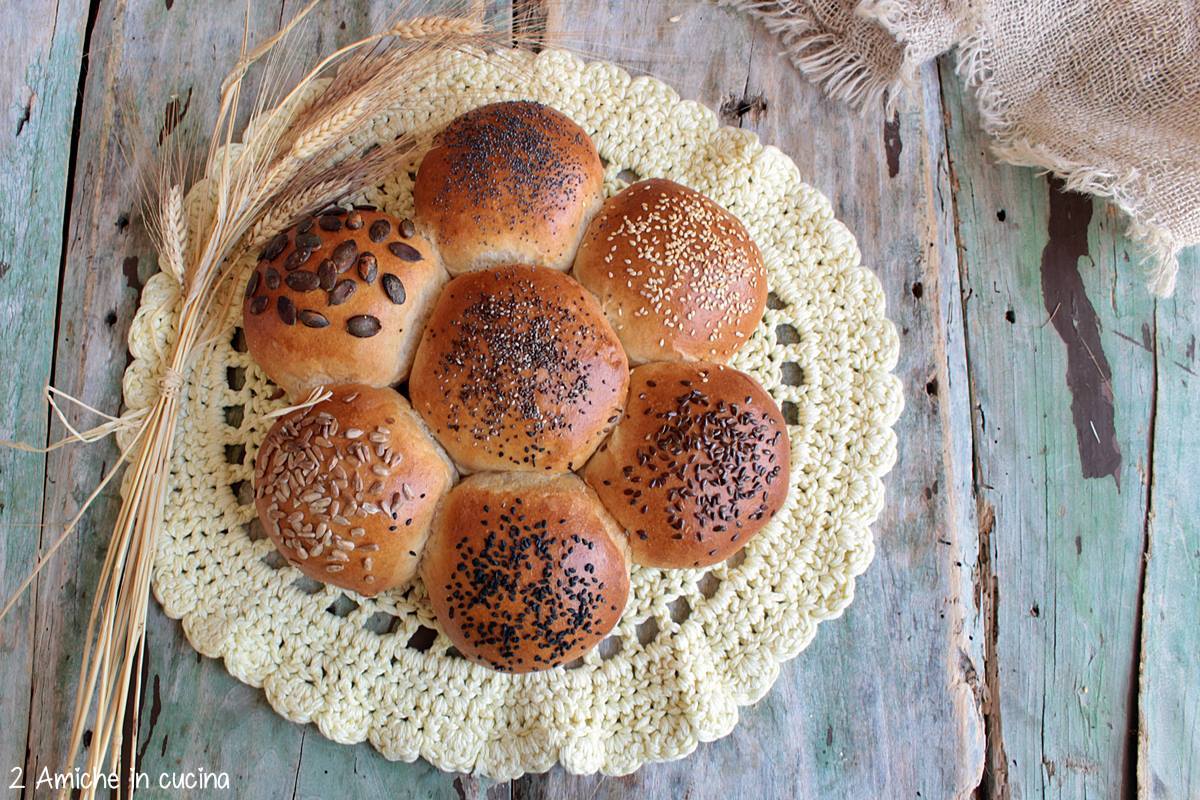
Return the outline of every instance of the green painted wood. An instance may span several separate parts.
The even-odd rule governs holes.
[[[51,378],[63,222],[68,183],[72,125],[87,16],[87,3],[77,0],[52,5],[32,0],[20,0],[7,12],[9,33],[0,54],[0,150],[4,155],[0,175],[0,194],[5,200],[0,210],[0,348],[5,399],[0,405],[0,438],[44,446],[47,440],[48,416],[41,390]],[[52,586],[37,581],[0,625],[0,791],[5,798],[19,794],[8,786],[31,783],[24,769],[35,655],[37,592],[52,591]],[[44,540],[53,536],[55,528],[41,531],[46,467],[45,456],[0,448],[0,603],[7,600],[30,572]],[[51,507],[48,518],[59,524],[62,513]]]
[[[1149,550],[1143,601],[1137,785],[1140,798],[1151,800],[1181,800],[1200,796],[1200,631],[1195,623],[1200,611],[1200,494],[1196,489],[1196,471],[1200,442],[1200,363],[1197,358],[1200,299],[1200,253],[1192,252],[1185,257],[1177,296],[1157,304],[1155,319],[1157,382],[1153,453],[1151,514],[1148,528]]]
[[[744,125],[794,157],[804,177],[832,198],[837,213],[857,235],[866,262],[881,275],[892,316],[902,332],[901,374],[909,404],[899,425],[902,447],[899,462],[888,480],[888,506],[876,528],[877,560],[857,584],[857,598],[842,618],[822,625],[813,644],[783,669],[771,693],[743,713],[734,733],[678,762],[650,765],[623,779],[569,776],[560,768],[515,782],[514,795],[533,798],[706,797],[951,797],[968,795],[979,782],[984,752],[980,699],[983,671],[978,612],[961,601],[971,597],[975,542],[969,441],[951,434],[970,425],[950,196],[935,70],[926,71],[921,91],[895,125],[886,126],[881,109],[856,117],[800,79],[764,30],[751,23],[741,82],[732,36],[746,25],[744,19],[703,4],[663,4],[637,9],[638,26],[627,26],[602,3],[577,3],[557,24],[568,30],[589,30],[595,55],[629,61],[622,53],[648,53],[636,65],[674,85],[681,95],[721,109],[725,124]],[[715,55],[707,75],[685,56],[700,51]]]
[[[1059,191],[1031,170],[1001,166],[989,159],[974,107],[945,63],[942,72],[957,215],[972,398],[975,406],[974,441],[981,538],[980,583],[988,630],[990,708],[988,796],[1118,798],[1131,790],[1133,755],[1130,725],[1136,701],[1137,611],[1147,504],[1147,476],[1154,397],[1154,307],[1114,213],[1087,198]]]

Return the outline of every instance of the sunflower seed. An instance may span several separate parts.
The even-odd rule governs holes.
[[[348,319],[346,325],[347,331],[352,335],[359,338],[369,338],[379,333],[382,327],[380,321],[375,317],[371,315],[355,315]]]
[[[355,547],[354,543],[344,539],[338,539],[335,543],[335,547],[339,550],[346,552],[354,551]]]
[[[290,253],[283,265],[285,270],[289,272],[293,271],[297,269],[311,257],[311,250],[304,248],[299,248]]]
[[[365,552],[378,552],[380,548],[379,544],[375,543],[370,543],[360,546],[358,549]]]
[[[331,260],[325,258],[318,268],[317,273],[320,288],[326,291],[330,291],[334,288],[337,277],[337,272]]]
[[[356,527],[349,530],[350,536],[357,538],[365,535],[365,529],[361,527]]]
[[[263,295],[252,299],[250,306],[250,312],[255,315],[261,314],[266,308],[269,303],[269,297]]]
[[[266,287],[270,290],[274,290],[278,288],[280,284],[280,273],[273,267],[268,267],[265,272],[264,278]]]
[[[306,292],[316,290],[320,283],[320,279],[315,272],[304,270],[299,270],[289,273],[285,279],[285,282],[289,288],[299,292]]]
[[[385,240],[391,231],[391,225],[389,221],[385,219],[378,219],[369,226],[368,235],[372,242],[378,243]]]
[[[363,435],[363,430],[356,428],[349,428],[344,432],[344,436],[348,439],[357,439]]]
[[[256,270],[254,270],[247,282],[244,294],[244,298],[249,299],[257,290],[260,279],[260,273]]]
[[[421,261],[422,257],[419,251],[407,244],[400,242],[393,242],[388,244],[388,250],[394,255],[404,261],[413,262]]]
[[[400,235],[404,238],[412,238],[415,234],[415,227],[413,223],[410,219],[406,218],[400,222],[399,229]]]
[[[329,554],[329,558],[334,561],[341,562],[349,562],[349,557],[345,552],[338,550],[332,550]]]
[[[364,222],[360,213],[357,210],[350,213],[347,217],[345,223],[345,228],[352,230],[358,230],[363,226]]]
[[[381,284],[383,289],[389,300],[395,304],[399,305],[404,303],[406,299],[406,292],[403,284],[400,278],[390,273],[383,273],[381,280]]]
[[[363,559],[363,568],[369,572],[373,570],[374,562],[371,556]]]
[[[260,258],[268,261],[272,261],[278,257],[287,246],[289,241],[288,234],[285,232],[279,234],[269,241],[260,254]]]
[[[344,570],[344,565],[338,564],[327,564],[324,570],[328,573],[338,573]]]
[[[335,267],[339,273],[345,272],[354,261],[358,253],[357,246],[354,240],[348,240],[341,243],[334,249],[331,257]]]
[[[310,232],[297,236],[296,241],[297,248],[302,248],[314,251],[322,248],[322,241],[319,235]]]
[[[345,279],[336,284],[336,285],[329,295],[328,301],[330,306],[335,306],[343,303],[355,292],[357,285],[353,280]]]
[[[298,315],[301,322],[306,326],[312,328],[323,328],[329,326],[329,321],[325,316],[315,311],[306,309],[300,311]],[[322,439],[318,439],[318,444]]]
[[[360,278],[368,284],[373,282],[377,273],[377,261],[375,256],[370,253],[364,253],[358,257],[357,266],[357,271]]]
[[[296,320],[296,312],[294,304],[288,297],[282,295],[277,298],[277,312],[282,322],[286,325],[293,325]]]
[[[343,222],[339,217],[331,215],[323,215],[318,220],[318,224],[322,230],[332,232],[339,231],[343,226]]]

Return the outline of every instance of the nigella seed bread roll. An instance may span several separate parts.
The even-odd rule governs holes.
[[[281,417],[266,435],[256,458],[254,481],[255,502],[260,521],[282,555],[309,577],[369,596],[408,583],[416,573],[436,504],[455,481],[455,469],[403,397],[392,389],[349,384],[333,388],[331,398]]]
[[[522,673],[553,668],[583,655],[610,633],[624,611],[629,591],[629,569],[625,539],[590,489],[573,474],[489,473],[468,477],[446,496],[436,516],[420,572],[440,627],[465,657],[504,672]]]
[[[762,255],[739,219],[700,193],[667,180],[653,179],[637,182],[607,201],[590,224],[578,251],[573,275],[597,297],[625,347],[632,364],[680,360],[726,363],[744,344],[762,319],[768,293],[767,277]]]
[[[348,210],[334,206],[307,218],[268,242],[247,284],[243,305],[243,325],[250,354],[265,374],[298,401],[313,386],[351,383],[385,387],[406,378],[421,332],[434,300],[447,276],[430,242],[416,235],[413,224],[364,207]]]
[[[436,242],[451,275],[503,263],[539,265],[563,271],[569,269],[584,230],[602,202],[603,168],[594,144],[586,132],[561,112],[535,102],[515,101],[483,105],[456,118],[439,134],[420,165],[413,191],[417,223]]]
[[[464,274],[450,281],[439,297],[417,351],[409,384],[413,404],[462,471],[511,470],[568,471],[583,465],[620,416],[628,381],[628,365],[619,341],[591,295],[565,274],[540,267],[505,266]]]
[[[633,562],[646,566],[675,568],[707,566],[728,559],[758,533],[784,504],[789,487],[790,447],[786,425],[774,400],[751,376],[720,364],[672,362],[643,365],[632,370],[626,414],[581,474],[628,535]]]

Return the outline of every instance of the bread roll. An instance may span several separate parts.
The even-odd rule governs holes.
[[[540,265],[563,271],[569,269],[585,227],[602,202],[603,167],[589,135],[564,114],[536,102],[514,101],[481,106],[454,119],[437,137],[419,167],[413,191],[417,222],[439,247],[447,269],[453,274],[503,263]]]
[[[745,545],[781,508],[788,492],[790,449],[786,425],[775,402],[750,376],[731,368],[712,364],[654,363],[633,369],[626,412],[608,440],[585,467],[582,475],[629,536],[632,559],[638,564],[656,567],[704,567],[724,560]]]
[[[436,504],[456,479],[453,467],[402,396],[392,389],[350,385],[335,387],[331,398],[280,418],[267,433],[256,458],[254,481],[256,509],[265,529],[286,559],[309,577],[369,596],[407,583],[414,577]]]
[[[524,266],[506,266],[465,274],[452,280],[439,297],[418,349],[409,385],[411,401],[463,472],[491,470],[571,470],[583,464],[619,417],[628,382],[628,364],[619,342],[593,297],[568,276],[548,269]]]
[[[624,537],[590,490],[572,474],[489,473],[469,477],[450,492],[438,510],[420,571],[440,627],[465,657],[505,672],[531,672],[565,664],[589,651],[613,629],[625,608],[629,590],[629,569]]]
[[[245,289],[243,325],[250,354],[269,378],[298,400],[313,386],[356,382],[374,386],[392,385],[406,378],[424,322],[438,291],[447,278],[430,243],[414,234],[413,223],[363,208],[352,211],[333,207],[300,223],[267,243]]]
[[[671,360],[726,362],[742,347],[761,320],[768,295],[767,277],[761,253],[739,220],[707,197],[669,180],[654,179],[637,182],[607,201],[587,229],[574,266],[574,276],[600,299],[601,305],[617,332],[633,364]]]

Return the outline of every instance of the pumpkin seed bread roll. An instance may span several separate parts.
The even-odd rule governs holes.
[[[489,104],[460,115],[435,137],[433,148],[423,158],[413,188],[417,224],[436,243],[451,275],[504,263],[539,265],[562,271],[569,270],[583,232],[603,199],[603,168],[593,142],[586,132],[561,112],[535,102],[519,101]]]
[[[592,296],[567,275],[541,267],[505,266],[464,274],[450,281],[439,297],[417,351],[408,387],[413,405],[463,472],[514,470],[567,471],[582,466],[620,416],[628,383],[628,364],[620,343]]]
[[[740,220],[704,195],[665,179],[639,181],[608,200],[589,226],[578,252],[573,275],[597,297],[619,336],[633,364],[661,361],[707,361],[725,363],[742,347],[762,319],[768,292],[767,277],[762,255]]]
[[[676,568],[709,566],[729,558],[765,526],[784,503],[789,487],[790,447],[786,425],[773,398],[748,374],[716,364],[674,362],[645,365],[632,370],[626,414],[581,474],[628,535],[633,562],[646,566]]]
[[[415,233],[414,224],[367,208],[345,209],[334,206],[307,218],[270,241],[261,252],[259,261],[247,284],[243,305],[243,325],[250,354],[268,377],[299,401],[314,386],[359,383],[377,387],[395,384],[406,378],[426,319],[447,276],[431,244]]]
[[[420,571],[439,625],[464,657],[504,672],[526,673],[566,664],[587,652],[612,631],[625,608],[629,592],[629,565],[624,537],[591,490],[573,474],[489,473],[469,477],[448,494],[438,510]]]
[[[283,557],[309,577],[367,596],[407,584],[415,575],[437,503],[456,479],[454,468],[404,398],[392,389],[350,385],[333,388],[331,398],[281,417],[268,432],[257,454],[254,477],[255,506],[262,524]]]

